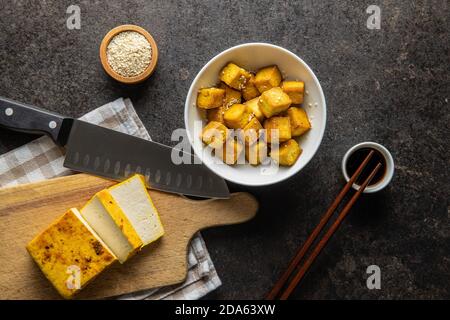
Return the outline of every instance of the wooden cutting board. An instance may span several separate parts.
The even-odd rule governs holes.
[[[226,200],[192,200],[176,195],[150,190],[150,194],[159,213],[165,229],[165,235],[158,241],[146,247],[137,255],[122,265],[118,263],[103,273],[83,290],[77,298],[101,298],[179,283],[185,279],[187,274],[187,248],[190,240],[197,231],[210,227],[246,222],[255,216],[258,204],[254,197],[247,193],[236,193]],[[87,200],[97,192],[114,184],[112,181],[84,174],[75,175],[48,180],[41,182],[0,189],[0,299],[60,299],[59,295],[34,262],[26,250],[26,244],[58,217],[71,207],[81,208]]]

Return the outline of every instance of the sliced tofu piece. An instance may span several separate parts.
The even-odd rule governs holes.
[[[163,225],[160,220],[159,215],[145,186],[145,181],[143,175],[135,175],[118,184],[113,186],[108,189],[111,195],[127,217],[138,234],[143,243],[144,246],[160,238],[164,233]]]
[[[64,298],[69,299],[82,289],[105,269],[115,262],[117,258],[104,242],[88,224],[86,223],[77,209],[72,208],[61,217],[54,222],[45,230],[33,239],[26,247],[29,253],[44,274],[56,289]]]
[[[124,263],[142,247],[143,243],[140,237],[125,214],[117,203],[107,190],[102,190],[93,197],[81,210],[81,214],[87,222],[96,232],[118,258],[120,263]]]

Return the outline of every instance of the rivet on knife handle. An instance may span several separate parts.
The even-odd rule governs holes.
[[[18,102],[2,97],[0,97],[0,125],[8,129],[12,130],[25,132],[33,134],[48,134],[57,144],[61,146],[65,144],[65,135],[61,135],[59,134],[66,129],[62,128],[71,125],[71,119],[67,119],[57,114],[46,111],[36,107]]]

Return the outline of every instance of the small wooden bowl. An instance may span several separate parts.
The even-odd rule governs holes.
[[[100,50],[100,57],[102,65],[107,74],[116,80],[123,83],[128,84],[136,84],[142,82],[148,78],[154,71],[156,67],[158,58],[158,49],[155,41],[151,35],[144,29],[138,26],[134,25],[122,25],[112,29],[106,34],[101,43]],[[151,61],[149,65],[144,72],[134,77],[125,77],[119,74],[112,69],[108,62],[106,53],[109,43],[113,37],[120,33],[126,31],[135,31],[143,35],[147,40],[150,44],[152,51],[152,57]]]

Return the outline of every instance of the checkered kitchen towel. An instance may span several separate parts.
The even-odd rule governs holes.
[[[36,181],[72,174],[73,172],[63,167],[63,150],[55,145],[49,137],[41,137],[25,145],[0,156],[0,183],[1,187]],[[198,299],[221,285],[220,281],[201,235],[197,234],[190,244],[188,256],[188,275],[186,280],[183,284],[138,292],[116,297],[120,299]],[[84,120],[146,139],[151,140],[149,134],[136,113],[130,100],[121,98],[96,109],[80,118]]]

